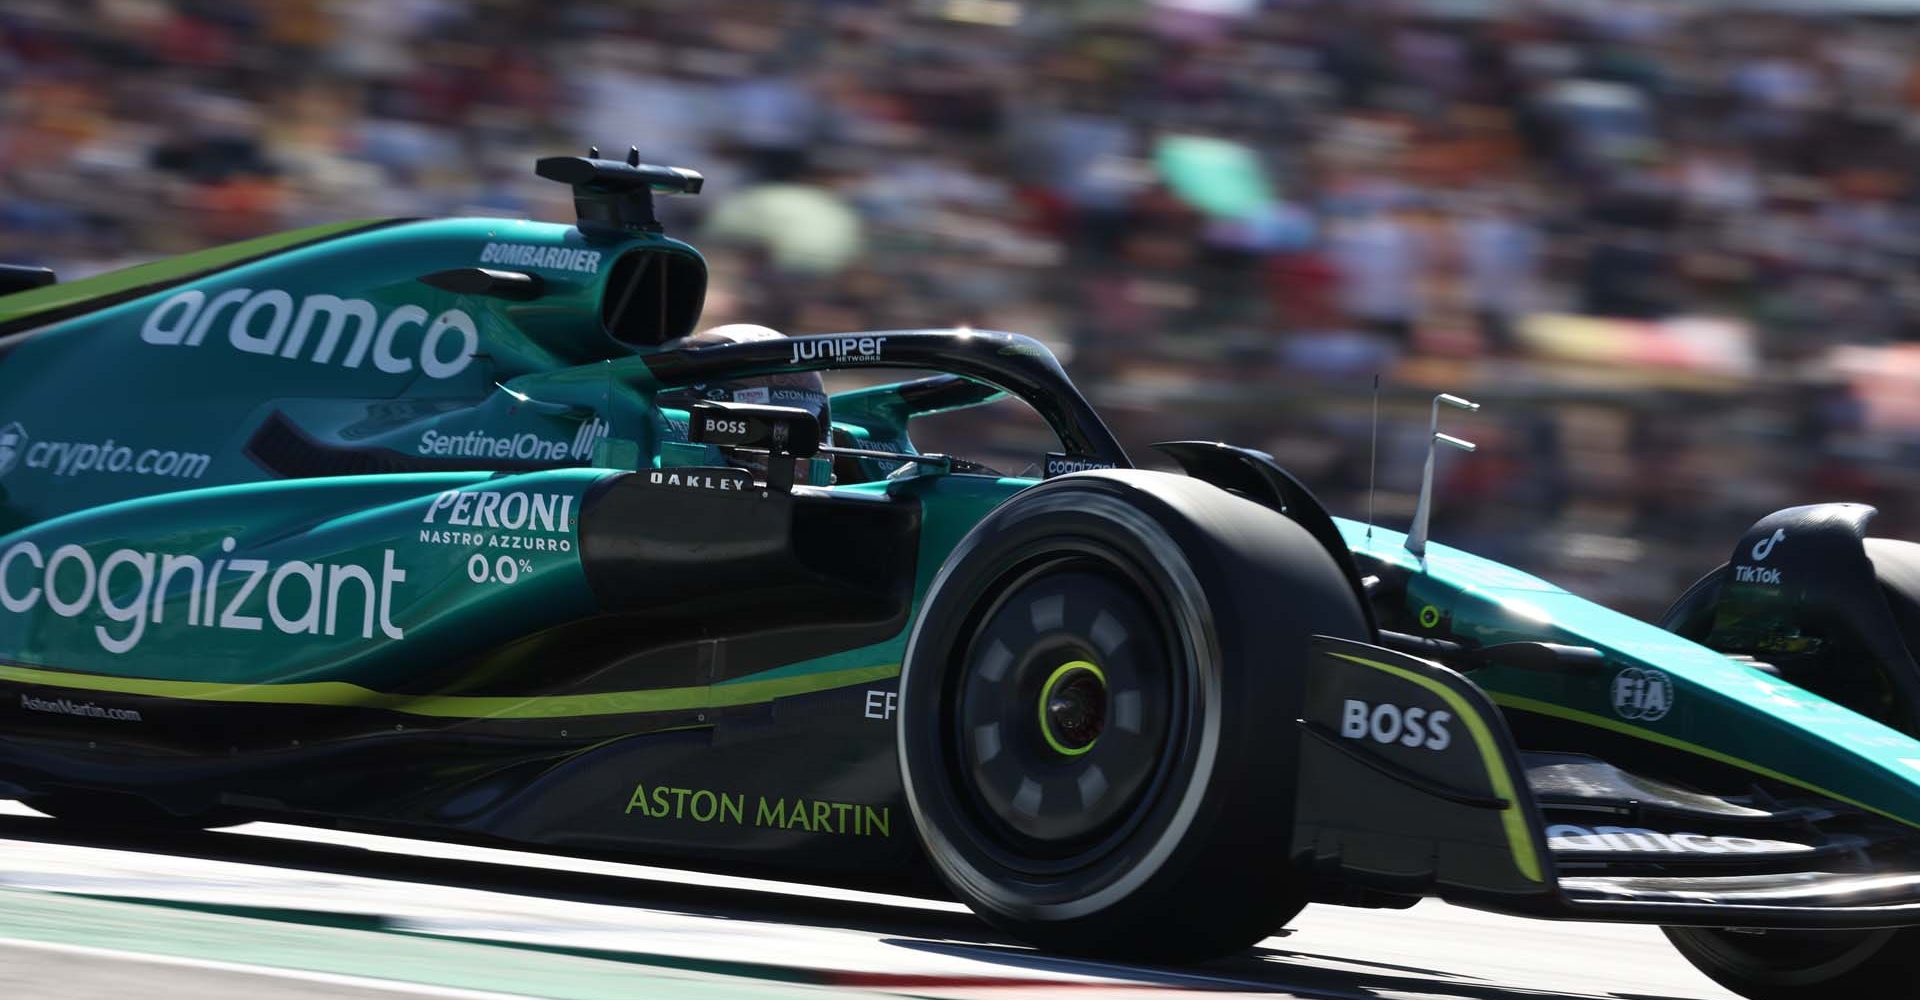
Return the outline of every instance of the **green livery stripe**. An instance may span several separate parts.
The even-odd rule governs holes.
[[[1919,823],[1830,790],[1805,780],[1729,754],[1618,720],[1527,697],[1496,692],[1489,692],[1494,701],[1504,707],[1581,723],[1691,753],[1808,790],[1825,797],[1854,806],[1910,826],[1920,827]]]
[[[426,717],[456,719],[553,719],[707,709],[761,703],[779,699],[898,677],[900,664],[883,664],[756,680],[751,676],[714,685],[575,695],[514,697],[508,696],[412,695],[385,693],[338,681],[273,684],[248,684],[148,679],[74,673],[0,664],[0,681],[94,692],[238,704],[269,704],[373,709]]]
[[[118,302],[281,251],[386,224],[396,220],[356,220],[294,230],[171,257],[74,281],[0,296],[0,334],[11,333],[31,321],[51,322]]]
[[[1494,794],[1509,803],[1502,811],[1501,819],[1516,866],[1523,877],[1535,882],[1544,882],[1541,864],[1521,806],[1521,800],[1490,727],[1471,703],[1449,686],[1399,666],[1333,651],[1332,656],[1357,664],[1377,669],[1421,686],[1439,696],[1466,725],[1483,760]]]

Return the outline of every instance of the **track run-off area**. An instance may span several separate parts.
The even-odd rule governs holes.
[[[889,994],[924,997],[1137,996],[1186,991],[1287,997],[1397,1000],[1724,999],[1730,995],[1690,968],[1652,927],[1541,922],[1502,917],[1429,901],[1402,912],[1313,906],[1245,956],[1179,968],[1082,961],[1040,954],[992,931],[954,903],[576,858],[263,823],[205,833],[156,835],[71,826],[0,801],[0,996],[13,1000],[65,1000],[124,995],[275,1000],[412,996],[581,1000],[645,997],[734,1000]]]

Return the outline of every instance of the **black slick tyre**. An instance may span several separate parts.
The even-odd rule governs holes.
[[[1684,957],[1699,970],[1727,989],[1753,1000],[1822,1000],[1851,997],[1900,1000],[1920,997],[1920,928],[1826,931],[1721,929],[1717,928],[1666,927],[1662,930]]]
[[[179,833],[210,829],[239,822],[236,818],[208,813],[182,815],[171,812],[145,799],[119,793],[70,791],[52,795],[31,797],[26,800],[27,805],[60,821],[77,826],[93,827],[123,832]]]
[[[1715,982],[1751,1000],[1822,1000],[1849,997],[1901,1000],[1920,997],[1920,927],[1823,931],[1680,927],[1667,927],[1662,930],[1684,958]],[[1862,541],[1881,591],[1909,650],[1920,656],[1920,543],[1868,537]],[[1706,630],[1718,591],[1729,571],[1724,565],[1694,584],[1665,616],[1666,628],[1697,636]]]
[[[929,589],[905,655],[898,726],[903,782],[923,845],[941,877],[978,915],[1023,940],[1051,950],[1145,961],[1198,961],[1242,950],[1278,929],[1305,904],[1302,881],[1289,858],[1299,711],[1311,635],[1367,638],[1359,603],[1331,555],[1285,516],[1195,479],[1127,469],[1081,473],[1049,481],[1017,496],[990,514],[956,546]]]
[[[1904,642],[1911,653],[1920,661],[1920,545],[1909,541],[1879,538],[1863,539],[1863,545]]]

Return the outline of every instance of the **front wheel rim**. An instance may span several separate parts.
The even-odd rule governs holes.
[[[1043,684],[1037,707],[1038,724],[1044,741],[1050,749],[1063,756],[1079,756],[1092,750],[1104,728],[1109,711],[1109,695],[1106,676],[1096,663],[1086,660],[1071,660],[1056,667]]]
[[[1140,580],[1121,564],[1083,552],[1017,568],[1001,577],[999,596],[977,617],[974,638],[958,652],[952,724],[955,777],[978,821],[979,845],[1010,868],[1044,876],[1094,862],[1125,835],[1157,793],[1173,755],[1180,670],[1171,654],[1169,625],[1141,595]]]

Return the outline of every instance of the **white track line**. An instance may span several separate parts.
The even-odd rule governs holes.
[[[31,939],[0,936],[0,946],[37,950],[74,956],[128,961],[183,968],[253,975],[418,996],[446,998],[450,1000],[540,1000],[527,994],[513,994],[420,984],[395,980],[208,959],[191,958],[144,952],[47,942]]]

